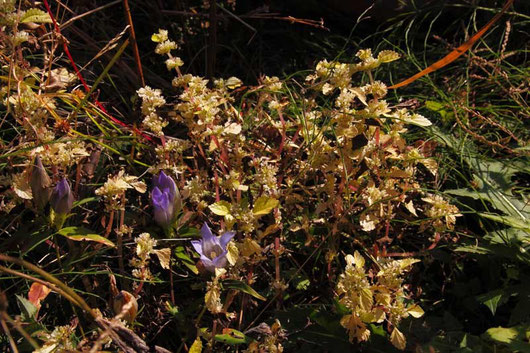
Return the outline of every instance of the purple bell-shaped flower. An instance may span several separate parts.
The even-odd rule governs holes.
[[[181,209],[181,199],[180,194],[173,179],[162,171],[158,175],[153,178],[153,188],[151,197],[154,213],[154,218],[156,223],[163,228],[167,228],[171,225],[175,218],[176,213]]]
[[[200,255],[200,259],[204,266],[208,271],[215,272],[215,268],[224,268],[227,264],[227,258],[226,256],[228,252],[227,245],[234,236],[235,232],[226,232],[219,237],[213,235],[210,229],[205,222],[201,230],[202,240],[191,241],[193,247]]]
[[[64,177],[55,187],[52,192],[50,200],[51,207],[56,214],[64,215],[69,214],[71,210],[73,205],[74,197],[69,184],[67,180]]]

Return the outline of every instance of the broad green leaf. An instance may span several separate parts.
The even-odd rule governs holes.
[[[530,344],[528,344],[528,336],[530,331],[530,327],[527,325],[520,326],[516,326],[508,328],[500,327],[489,328],[483,336],[486,339],[494,341],[495,343],[505,345],[510,352],[530,353]],[[496,350],[500,352],[505,350]]]
[[[491,328],[486,331],[486,335],[493,340],[498,342],[510,344],[518,335],[518,331],[514,328],[511,328],[495,327],[496,328]]]
[[[492,291],[479,296],[477,298],[478,301],[487,306],[492,313],[492,315],[495,315],[498,306],[507,300],[509,296],[507,298],[505,295],[504,291],[501,289],[493,291]]]
[[[480,216],[500,223],[519,229],[523,230],[527,232],[530,232],[530,222],[515,217],[483,213],[479,213]]]
[[[57,233],[68,238],[75,241],[90,241],[100,243],[111,247],[115,247],[115,244],[110,240],[92,232],[92,231],[83,227],[78,227],[72,226],[74,227],[69,227],[63,228]]]
[[[256,201],[253,208],[253,214],[256,215],[265,215],[269,213],[275,208],[279,205],[279,201],[271,197],[264,196],[260,196]]]
[[[266,301],[265,300],[267,299],[261,295],[257,292],[251,287],[247,284],[241,281],[237,280],[226,280],[222,282],[225,288],[234,289],[241,291],[250,295],[260,300]]]
[[[34,8],[30,8],[32,9],[27,10],[22,16],[20,20],[21,23],[26,23],[30,22],[39,23],[52,23],[52,21],[48,13],[39,9]]]
[[[214,338],[217,341],[225,343],[232,345],[246,344],[251,343],[253,339],[239,331],[234,329],[226,328],[227,329],[223,329],[223,333],[215,335]]]
[[[21,311],[21,316],[23,321],[29,321],[35,319],[35,317],[38,311],[38,308],[32,303],[27,299],[19,295],[16,295],[18,305]]]
[[[230,212],[231,204],[226,201],[219,201],[209,206],[209,209],[215,214],[221,216],[225,216],[229,214],[230,214]]]
[[[195,263],[187,254],[183,246],[178,246],[175,250],[175,256],[189,269],[195,274],[198,274],[198,270],[196,266],[195,267]]]

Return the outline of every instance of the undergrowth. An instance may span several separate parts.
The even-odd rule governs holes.
[[[489,17],[497,9],[458,3],[407,7],[369,36],[357,37],[367,12],[360,16],[349,36],[329,35],[327,40],[310,44],[324,53],[310,70],[295,54],[284,67],[300,71],[262,75],[258,56],[238,54],[246,60],[239,79],[236,72],[215,79],[216,67],[227,58],[195,47],[212,26],[198,15],[210,12],[207,2],[164,12],[158,6],[131,2],[141,20],[164,13],[190,16],[184,26],[150,27],[144,21],[135,31],[142,57],[124,58],[135,41],[123,39],[131,28],[120,31],[94,58],[76,50],[77,42],[70,43],[62,31],[87,40],[86,33],[73,28],[60,6],[47,9],[27,1],[0,0],[1,122],[0,193],[0,290],[1,347],[15,352],[112,351],[137,352],[233,351],[256,352],[306,351],[313,352],[381,351],[448,352],[528,352],[530,325],[528,173],[528,48],[521,45],[529,17],[515,8],[502,23],[457,62],[402,89],[391,90],[387,87],[458,45],[436,22],[452,23],[443,12],[466,9],[466,32],[475,33],[485,12]],[[234,1],[223,1],[223,15],[248,28],[253,17],[241,15]],[[260,14],[260,18],[311,27],[311,31],[326,31],[320,22]],[[205,57],[205,66],[196,64],[197,57]]]

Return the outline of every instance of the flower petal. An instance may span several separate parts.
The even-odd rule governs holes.
[[[157,177],[156,175],[153,179],[153,183],[154,187],[158,187],[161,191],[167,193],[170,201],[172,203],[174,203],[176,195],[177,195],[177,188],[175,182],[171,177],[166,175],[162,170]]]
[[[206,269],[211,272],[215,272],[215,267],[214,263],[210,259],[203,255],[201,255],[200,259],[202,263],[205,268]]]
[[[164,193],[157,187],[155,187],[152,192],[152,194],[151,199],[154,206],[163,207],[164,207],[166,203],[167,197],[164,197]]]
[[[215,238],[215,236],[214,236],[206,222],[205,222],[202,227],[201,230],[201,234],[203,239],[210,242],[211,238]]]
[[[234,237],[235,233],[236,232],[226,232],[220,236],[220,244],[224,251],[226,248],[226,246],[230,240]]]
[[[224,268],[227,264],[227,260],[226,256],[227,252],[225,251],[220,255],[215,258],[212,262],[216,269],[217,268]]]
[[[219,240],[216,236],[213,235],[210,229],[206,223],[205,222],[203,226],[201,229],[201,234],[203,238],[202,244],[202,248],[203,252],[207,256],[211,254],[212,252],[219,253],[218,248],[219,247],[221,247]]]
[[[55,212],[59,214],[66,214],[70,212],[73,204],[74,198],[70,188],[69,184],[64,177],[56,186],[53,190],[50,199],[50,203]]]
[[[169,201],[167,193],[161,192],[159,188],[155,187],[153,190],[151,200],[152,198],[153,210],[154,216],[156,223],[162,227],[166,227],[170,225],[174,215],[174,206]]]
[[[195,241],[191,241],[192,246],[194,247],[195,251],[201,255],[204,255],[202,249],[202,241],[194,240]]]

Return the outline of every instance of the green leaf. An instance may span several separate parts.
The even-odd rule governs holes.
[[[492,313],[492,315],[495,315],[498,306],[506,302],[510,295],[505,295],[505,291],[503,289],[499,289],[484,294],[477,297],[477,300],[488,307]]]
[[[230,214],[230,212],[231,204],[226,201],[219,201],[209,206],[209,209],[215,214],[220,216],[224,216]]]
[[[527,341],[527,337],[530,327],[526,326],[516,326],[508,328],[500,327],[489,328],[483,336],[487,339],[496,342],[494,343],[505,345],[511,352],[515,352],[530,353],[530,346]]]
[[[180,246],[175,249],[175,256],[189,269],[195,274],[199,273],[194,261],[190,258],[186,252],[183,246]]]
[[[229,329],[223,329],[223,334],[218,334],[214,336],[214,339],[219,342],[221,342],[232,345],[247,344],[253,341],[253,339],[248,336],[237,330],[228,328]]]
[[[94,233],[90,230],[83,227],[78,227],[72,226],[74,227],[69,227],[63,228],[57,232],[61,235],[69,239],[76,241],[90,241],[100,243],[111,247],[115,247],[115,244],[113,242],[106,238]]]
[[[260,196],[256,201],[253,208],[253,214],[256,215],[265,215],[269,213],[275,208],[279,205],[279,201],[271,197],[264,196]]]
[[[19,295],[16,295],[18,305],[21,311],[21,316],[23,321],[30,321],[35,319],[38,311],[38,308],[32,303],[27,299]]]
[[[190,348],[188,352],[191,353],[201,353],[202,351],[202,342],[200,337],[197,337],[196,339]]]
[[[241,281],[237,280],[226,280],[222,282],[222,283],[225,288],[234,289],[241,291],[250,295],[260,300],[266,301],[265,300],[267,299],[261,295],[257,292],[251,287],[247,284]]]
[[[480,216],[494,221],[500,223],[519,229],[523,230],[527,232],[530,232],[530,222],[527,221],[519,218],[508,216],[484,213],[478,213]]]
[[[99,200],[99,197],[90,197],[77,201],[73,203],[73,208],[80,206],[84,204]]]
[[[32,8],[28,10],[21,16],[20,23],[26,23],[30,22],[39,23],[52,23],[52,21],[48,13],[41,10],[34,8]]]
[[[515,328],[511,328],[495,327],[496,328],[491,328],[486,331],[486,335],[491,339],[498,342],[503,343],[511,343],[518,336],[518,332]]]
[[[495,252],[491,249],[487,247],[478,246],[472,245],[469,245],[465,246],[461,246],[456,248],[455,251],[460,252],[464,252],[478,254],[484,255],[493,253]]]

